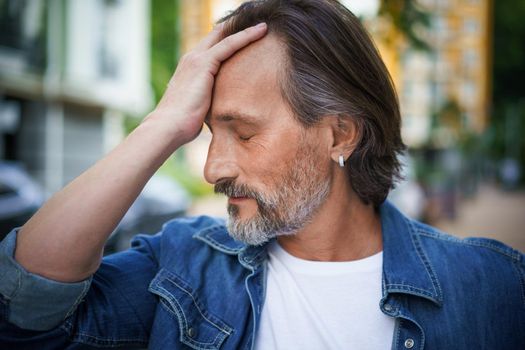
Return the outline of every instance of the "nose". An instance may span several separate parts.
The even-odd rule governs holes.
[[[209,148],[206,163],[204,169],[204,176],[206,181],[211,184],[215,184],[223,180],[229,180],[237,178],[238,174],[238,169],[233,148],[227,142],[219,140],[213,135]]]

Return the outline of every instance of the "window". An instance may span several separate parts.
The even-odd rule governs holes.
[[[479,55],[477,51],[473,49],[466,49],[463,53],[462,57],[463,61],[463,64],[466,70],[470,70],[476,68],[479,62]]]
[[[466,33],[471,34],[476,34],[479,32],[480,28],[479,22],[477,19],[473,18],[466,18],[463,22],[463,29]]]
[[[5,58],[13,56],[16,61],[23,62],[23,68],[40,73],[45,69],[46,52],[45,34],[45,28],[43,28],[45,20],[45,1],[31,1],[7,0],[5,1],[0,1],[0,49],[3,51],[1,55]]]

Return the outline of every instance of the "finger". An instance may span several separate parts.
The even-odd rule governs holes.
[[[218,43],[223,37],[222,32],[224,26],[224,22],[223,22],[216,25],[211,32],[206,35],[197,45],[194,49],[194,51],[204,51],[210,48],[214,45]]]
[[[225,38],[213,46],[209,51],[212,57],[220,62],[224,61],[231,56],[236,52],[242,48],[255,41],[261,38],[265,35],[267,31],[267,27],[266,23],[261,23],[255,26],[250,27]]]

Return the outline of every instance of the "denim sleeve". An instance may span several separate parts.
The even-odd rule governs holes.
[[[63,283],[54,281],[29,273],[12,258],[15,250],[17,230],[8,235],[0,245],[0,349],[18,349],[113,348],[117,347],[136,348],[147,348],[150,332],[154,319],[157,302],[155,295],[148,290],[149,284],[159,270],[159,264],[161,233],[153,236],[139,235],[133,240],[131,249],[104,257],[98,270],[90,279],[76,283]]]
[[[6,311],[0,317],[0,321],[7,322],[23,329],[38,331],[49,330],[64,321],[76,308],[89,289],[92,278],[76,283],[65,283],[54,281],[26,271],[14,258],[18,230],[14,229],[0,244],[0,293],[2,298],[7,305]]]

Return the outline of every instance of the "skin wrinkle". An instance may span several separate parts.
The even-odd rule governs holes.
[[[256,140],[252,140],[251,142],[255,145],[256,145],[263,149],[264,151],[268,152],[271,150],[262,143]],[[251,137],[253,138],[256,136]]]

